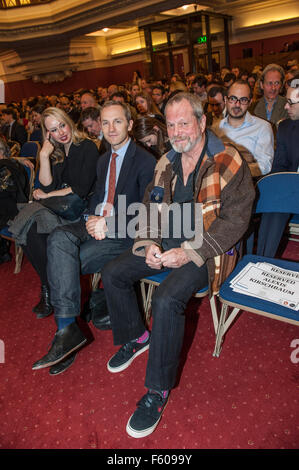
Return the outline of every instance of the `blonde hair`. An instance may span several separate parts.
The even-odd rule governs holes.
[[[43,111],[41,118],[41,124],[43,136],[43,140],[46,140],[48,131],[45,125],[45,121],[47,117],[51,117],[69,126],[71,130],[71,138],[72,142],[76,145],[80,144],[84,139],[89,138],[85,133],[78,130],[75,124],[72,120],[62,109],[54,107],[48,107]],[[65,156],[64,150],[62,145],[53,139],[51,142],[54,147],[54,149],[50,157],[54,164],[60,163],[64,160]]]

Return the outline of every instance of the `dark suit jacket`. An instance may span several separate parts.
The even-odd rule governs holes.
[[[124,158],[118,179],[115,193],[114,202],[115,214],[113,224],[115,223],[116,233],[119,229],[117,225],[118,212],[125,216],[123,207],[118,208],[118,195],[126,195],[125,208],[126,214],[129,205],[138,202],[142,202],[145,190],[152,179],[156,162],[154,156],[131,140]],[[89,214],[94,214],[96,209],[97,205],[103,202],[105,193],[105,185],[111,153],[112,152],[108,151],[99,158],[97,168],[97,180],[95,190],[90,202],[88,210]],[[133,216],[126,215],[125,230],[128,223]],[[112,220],[112,218],[107,218],[107,224],[109,229],[109,219]],[[123,238],[126,234],[122,233]]]
[[[298,142],[299,132],[299,120],[286,119],[280,123],[278,128],[277,135],[277,143],[271,172],[292,171],[297,172],[299,165],[299,146]]]
[[[5,132],[5,136],[7,140],[17,141],[22,146],[27,140],[27,134],[26,130],[24,126],[15,121],[12,126],[10,139],[9,136],[9,126],[6,127]]]

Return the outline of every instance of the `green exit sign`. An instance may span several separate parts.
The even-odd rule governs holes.
[[[207,42],[207,38],[205,34],[204,36],[202,36],[198,38],[197,37],[197,42],[200,44],[205,43]]]

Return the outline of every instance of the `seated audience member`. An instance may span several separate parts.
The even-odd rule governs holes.
[[[166,126],[160,121],[148,116],[143,116],[136,119],[133,126],[132,131],[133,136],[135,140],[143,145],[147,146],[158,160],[166,151],[170,150],[169,144],[169,140],[167,134]]]
[[[299,73],[298,73],[291,82],[287,92],[285,108],[288,114],[288,119],[284,120],[279,124],[277,134],[277,143],[271,173],[283,172],[288,171],[295,172],[299,172],[299,154],[298,147],[299,125]],[[258,240],[257,254],[262,256],[271,257],[275,257],[279,246],[280,241],[291,214],[279,213],[262,214]]]
[[[240,77],[240,70],[238,66],[233,66],[231,70],[231,72],[235,75],[236,79],[239,79]]]
[[[286,109],[285,111],[286,98],[279,95],[283,85],[285,76],[283,68],[276,64],[268,64],[263,71],[260,80],[260,86],[263,93],[263,97],[259,99],[254,109],[254,114],[260,118],[268,120],[276,126],[281,119],[285,119],[288,115]]]
[[[225,75],[223,81],[225,88],[228,88],[235,82],[236,78],[235,74],[231,73],[229,73]]]
[[[238,150],[248,163],[253,177],[264,175],[270,172],[274,154],[274,138],[271,124],[264,120],[250,114],[248,110],[251,103],[252,96],[252,92],[248,82],[237,80],[228,88],[227,97],[225,97],[227,116],[220,121],[217,126],[213,126],[212,130],[221,138],[226,142],[230,142],[236,146]]]
[[[111,100],[120,102],[125,104],[130,107],[131,116],[133,120],[134,121],[137,117],[137,111],[135,107],[130,105],[128,102],[128,98],[127,93],[126,91],[119,91],[117,92],[112,94],[110,98]]]
[[[84,92],[81,96],[81,100],[80,102],[81,106],[81,110],[83,110],[89,107],[98,107],[99,105],[94,94],[90,92]]]
[[[212,86],[208,91],[208,99],[206,111],[207,121],[207,127],[211,127],[218,124],[216,123],[221,120],[226,115],[225,102],[225,97],[227,92],[225,87],[217,86]]]
[[[81,114],[81,119],[80,119],[84,129],[87,131],[91,138],[95,139],[95,142],[98,148],[99,154],[101,155],[110,149],[110,145],[105,139],[102,131],[101,116],[100,108],[90,107],[83,110]]]
[[[166,92],[165,88],[161,85],[154,85],[153,88],[152,93],[151,95],[154,102],[162,114],[164,115],[165,105],[166,107]]]
[[[196,74],[192,72],[188,72],[185,77],[186,79],[186,83],[187,91],[191,92],[192,90],[192,85],[193,81],[196,76]]]
[[[177,80],[172,82],[171,82],[169,86],[169,90],[168,99],[175,93],[179,92],[187,92],[187,88],[185,84],[182,80]]]
[[[254,89],[254,88],[257,81],[257,75],[253,73],[252,73],[248,75],[247,81],[252,91],[252,94]]]
[[[80,109],[76,109],[72,104],[70,99],[67,95],[63,95],[60,99],[61,110],[62,108],[66,114],[72,119],[74,123],[77,123],[79,121],[80,115]]]
[[[132,103],[134,102],[137,94],[141,92],[141,89],[138,83],[132,83],[131,89],[130,92],[131,99]]]
[[[208,82],[205,76],[201,75],[196,75],[192,83],[192,89],[193,93],[197,95],[202,102],[205,102],[207,99],[207,93],[206,89]]]
[[[249,80],[248,79],[249,74],[247,70],[243,70],[240,72],[240,76],[239,79],[245,81]]]
[[[2,117],[4,121],[5,125],[4,129],[2,131],[4,136],[6,140],[15,141],[19,143],[21,147],[27,140],[27,133],[25,127],[17,122],[17,116],[16,112],[11,108],[6,108],[2,110]]]
[[[99,155],[96,145],[82,133],[77,130],[72,120],[59,108],[50,107],[45,110],[42,116],[42,126],[44,141],[40,154],[39,182],[41,186],[33,191],[33,197],[36,202],[26,205],[19,213],[10,226],[10,230],[22,248],[39,276],[41,283],[41,298],[39,302],[33,309],[38,318],[44,318],[52,313],[52,307],[50,303],[48,282],[46,269],[47,265],[47,239],[49,234],[56,226],[71,223],[42,205],[42,200],[58,196],[64,197],[73,193],[86,201],[94,188],[96,177],[96,166]]]
[[[165,112],[168,132],[173,149],[161,158],[157,164],[153,180],[146,190],[143,203],[147,210],[147,216],[140,217],[137,236],[132,248],[105,266],[102,272],[102,278],[112,325],[114,344],[122,346],[107,363],[110,373],[117,373],[125,370],[137,356],[149,349],[145,381],[147,392],[137,405],[137,409],[129,419],[126,430],[129,435],[136,438],[142,438],[152,433],[158,424],[168,399],[169,393],[176,383],[184,334],[185,308],[193,293],[209,284],[211,293],[218,291],[220,279],[224,279],[233,268],[235,251],[234,246],[246,231],[251,214],[254,195],[252,180],[248,167],[234,147],[227,147],[212,133],[206,130],[206,121],[201,102],[197,96],[189,93],[179,93],[168,101]],[[133,284],[140,279],[166,270],[172,271],[155,290],[152,301],[152,315],[153,321],[151,334],[144,326]],[[169,206],[173,203],[191,205],[193,235],[185,236],[185,230],[178,233],[175,217],[164,217],[162,213],[155,226],[151,226],[151,214],[155,205]],[[194,201],[202,203],[203,224],[196,209]],[[184,211],[179,225],[185,227]]]
[[[135,105],[139,116],[140,115],[147,115],[154,118],[159,119],[163,122],[164,122],[164,117],[163,115],[154,102],[149,94],[141,92],[136,95],[135,100]]]
[[[74,224],[59,228],[52,233],[48,242],[48,276],[51,293],[51,297],[58,329],[56,333],[49,353],[33,365],[34,370],[56,365],[50,372],[54,374],[61,372],[71,365],[76,354],[69,355],[80,347],[86,340],[76,321],[76,317],[80,315],[80,269],[84,274],[97,272],[101,271],[106,263],[120,254],[133,244],[132,235],[128,229],[128,223],[132,217],[128,215],[127,209],[131,204],[142,201],[145,189],[152,178],[156,160],[153,156],[130,139],[129,134],[133,124],[128,107],[124,104],[108,100],[103,106],[101,113],[102,128],[105,138],[112,145],[110,150],[98,160],[96,188],[88,209],[87,223],[83,218]],[[92,318],[94,325],[102,330],[109,327],[110,319],[106,312],[105,316],[101,318]],[[105,294],[103,290],[102,295],[105,300]],[[122,202],[118,199],[122,196]]]
[[[119,91],[119,87],[115,84],[112,84],[108,86],[107,91],[108,96],[108,100],[111,100],[111,96],[115,93],[117,93]]]
[[[223,81],[226,74],[231,73],[231,71],[229,67],[224,66],[222,67],[221,68],[220,73],[220,77],[222,81]]]
[[[33,107],[31,115],[32,117],[32,122],[34,127],[33,130],[29,136],[29,140],[32,141],[38,141],[42,147],[43,139],[41,126],[41,122],[42,114],[45,111],[46,107],[44,104],[38,104]]]
[[[11,159],[10,148],[0,136],[0,229],[2,229],[6,226],[8,221],[16,216],[18,212],[17,203],[24,203],[28,201],[29,195],[29,182],[28,177],[23,165],[18,161],[12,158]],[[0,264],[11,260],[10,249],[10,242],[0,237]]]

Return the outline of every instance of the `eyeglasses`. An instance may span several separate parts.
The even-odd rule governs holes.
[[[292,106],[296,104],[299,104],[299,100],[298,102],[293,102],[289,99],[287,99],[287,104],[289,104],[289,106]]]
[[[237,98],[237,97],[232,95],[227,98],[228,102],[232,104],[236,104],[238,101],[241,105],[245,105],[249,103],[250,101],[251,100],[247,97],[245,97]]]
[[[277,87],[281,85],[281,82],[279,81],[271,82],[273,81],[266,82],[265,80],[264,84],[271,87]]]

